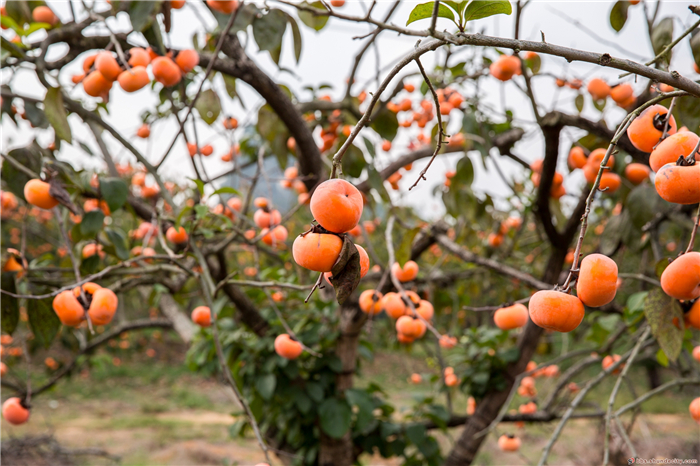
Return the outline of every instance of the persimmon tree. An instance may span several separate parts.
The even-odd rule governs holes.
[[[344,13],[343,1],[246,3],[235,1],[115,1],[71,8],[73,17],[60,19],[43,1],[9,1],[2,10],[2,118],[55,136],[47,148],[35,142],[2,152],[2,275],[3,387],[16,393],[3,404],[3,416],[14,425],[30,421],[31,401],[72,373],[102,345],[125,332],[169,327],[191,345],[186,362],[193,370],[218,375],[234,392],[244,413],[231,429],[235,435],[253,435],[261,448],[261,461],[289,464],[350,465],[365,453],[402,457],[406,464],[470,464],[487,436],[496,433],[501,450],[517,452],[521,440],[499,432],[506,423],[556,423],[538,464],[544,464],[571,417],[599,418],[604,426],[603,465],[615,454],[637,455],[623,414],[638,410],[644,401],[667,390],[700,385],[699,370],[680,354],[700,355],[692,343],[700,326],[700,253],[694,251],[700,215],[699,113],[700,7],[689,6],[690,27],[677,34],[671,21],[637,1],[617,1],[610,11],[610,26],[620,32],[631,8],[643,8],[654,54],[646,63],[556,45],[519,39],[520,22],[530,2],[498,0],[429,2],[415,5],[407,18],[396,16],[398,1],[384,8],[371,1],[361,17]],[[351,70],[342,93],[309,87],[310,100],[296,95],[257,66],[251,40],[278,65],[282,54],[301,55],[303,27],[322,33],[329,20],[370,25],[371,29],[348,66]],[[414,374],[411,382],[431,384],[433,391],[400,417],[381,385],[354,386],[363,359],[399,345],[410,351],[419,344],[436,362],[434,374]],[[147,157],[109,122],[110,103],[123,92],[155,93],[159,100],[144,116],[136,137],[146,139],[163,122],[176,121],[177,134],[157,158]],[[427,224],[425,212],[395,203],[438,172],[432,161],[450,154],[459,161],[432,193],[445,206],[444,218]],[[615,402],[630,367],[649,357],[679,374],[620,407]],[[368,50],[387,33],[398,33],[405,41],[405,55],[368,83],[357,82],[356,73]],[[182,7],[217,21],[187,51],[169,48],[172,19]],[[50,377],[37,386],[22,368],[34,353],[61,344],[73,350],[75,358],[53,368]],[[93,136],[105,169],[92,171],[73,166],[61,150],[87,132]],[[479,93],[486,79],[519,89],[532,108],[494,109]],[[223,114],[221,101],[239,99],[235,85],[245,83],[264,99],[252,119]],[[557,59],[620,71],[614,83],[547,70]],[[497,199],[473,187],[478,157],[511,188],[510,195]],[[283,213],[255,189],[261,179],[279,181],[296,205]],[[495,15],[514,15],[513,38],[478,34],[479,20]],[[535,93],[534,80],[546,80],[572,98],[547,112]],[[606,377],[617,377],[607,405],[593,411],[579,409],[586,396]],[[189,154],[193,179],[165,179],[163,171],[177,151]],[[689,42],[696,70],[671,69],[671,53],[680,42]],[[197,122],[212,126],[229,149],[221,155],[198,137]],[[432,431],[463,426],[450,451],[441,451]],[[44,95],[29,95],[15,74],[30,69],[45,89]],[[525,156],[520,150],[526,130],[543,140],[543,153]],[[561,348],[561,355],[532,359],[541,342]],[[224,173],[209,174],[207,157],[219,157],[229,166]],[[130,33],[115,32],[109,24],[124,13],[130,20]],[[446,58],[431,69],[424,68],[421,58],[438,51]],[[571,127],[584,134],[562,152],[563,137]],[[547,394],[537,392],[538,377],[558,378]],[[451,399],[457,390],[470,396],[466,414]],[[587,101],[602,113],[598,122],[580,114]],[[520,169],[512,180],[498,168],[506,159]],[[130,155],[118,158],[104,137],[108,134]],[[64,67],[77,60],[84,72],[68,77]],[[582,370],[599,364],[602,370],[591,379],[582,378]],[[411,141],[401,152],[391,145],[398,136]],[[602,112],[607,105],[620,107],[618,120]],[[130,308],[141,318],[112,320]],[[700,422],[700,400],[690,405],[690,414]],[[418,174],[411,165],[425,158],[429,161]],[[227,184],[230,176],[241,179],[238,190]],[[467,46],[475,52],[466,57],[457,53]],[[151,304],[162,316],[148,316]],[[48,52],[64,46],[63,56]]]

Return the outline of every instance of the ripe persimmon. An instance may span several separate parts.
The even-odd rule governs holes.
[[[613,355],[608,355],[604,357],[601,364],[604,371],[612,366],[620,360],[621,356],[617,354],[611,354]],[[624,366],[624,364],[622,364],[612,371],[613,374],[619,374]]]
[[[274,347],[277,354],[282,357],[291,360],[295,359],[299,357],[303,351],[302,345],[297,341],[292,339],[288,334],[284,333],[277,336],[274,343]]]
[[[606,256],[601,254],[589,254],[581,261],[579,275],[576,284],[578,298],[587,306],[592,307],[599,307],[609,303],[614,299],[617,289],[618,269],[617,265],[613,260]]]
[[[166,237],[169,242],[176,244],[182,244],[188,242],[188,235],[185,229],[181,226],[176,230],[174,226],[170,226],[166,232]]]
[[[529,309],[530,319],[537,325],[543,328],[566,333],[571,331],[578,327],[582,321],[585,314],[584,306],[580,299],[574,296],[559,291],[551,290],[540,290],[531,297],[529,304]]]
[[[160,83],[167,87],[173,86],[180,82],[182,74],[180,69],[174,61],[170,58],[160,56],[152,60],[151,64],[154,77]]]
[[[697,398],[696,398],[690,403],[689,407],[689,411],[690,413],[692,418],[699,424],[700,424],[700,397]]]
[[[81,254],[84,259],[92,256],[96,254],[101,258],[105,258],[105,254],[103,251],[103,247],[101,244],[93,243],[88,243],[82,248]]]
[[[633,96],[634,90],[632,86],[628,83],[624,83],[613,87],[610,90],[610,96],[617,104],[621,104],[629,100]]]
[[[361,246],[356,244],[355,246],[358,251],[360,258],[360,268],[361,266],[360,274],[361,279],[369,272],[370,266],[370,260],[368,255],[365,249]]]
[[[414,317],[406,315],[403,315],[398,318],[395,325],[398,333],[414,338],[418,337],[421,330],[419,326],[422,322]]]
[[[327,230],[336,233],[343,233],[349,231],[357,225],[363,212],[363,198],[358,189],[347,181],[339,179],[331,179],[320,184],[314,191],[311,197],[310,210],[316,221]]]
[[[91,293],[92,297],[88,310],[88,314],[93,324],[98,325],[105,325],[110,323],[118,307],[118,299],[115,293],[111,290],[107,288],[100,288]]]
[[[406,314],[407,308],[406,304],[398,293],[393,292],[389,292],[383,296],[381,303],[382,308],[389,317],[396,319]]]
[[[180,50],[175,58],[176,63],[183,73],[187,73],[193,70],[199,63],[199,54],[194,50],[192,49]]]
[[[211,311],[209,307],[205,306],[198,306],[193,310],[191,314],[191,318],[193,322],[201,327],[209,327],[211,324]]]
[[[417,276],[419,269],[419,265],[414,261],[410,260],[405,263],[402,268],[398,262],[394,263],[391,268],[391,273],[401,282],[408,282],[414,280]]]
[[[459,384],[459,378],[453,373],[449,374],[446,374],[444,378],[446,386],[451,387],[455,386]]]
[[[609,194],[613,194],[618,190],[621,185],[621,178],[616,173],[608,172],[604,172],[601,176],[599,185],[599,189]]]
[[[214,10],[223,14],[229,15],[238,8],[238,0],[207,0],[206,2],[209,7]]]
[[[634,185],[638,185],[648,179],[651,171],[649,167],[643,164],[639,163],[629,163],[625,168],[625,177]]]
[[[594,78],[589,81],[587,88],[589,93],[594,100],[601,100],[605,99],[610,95],[611,89],[609,85],[603,80],[599,78]]]
[[[27,182],[24,187],[24,197],[28,203],[37,207],[48,210],[58,205],[58,201],[54,197],[50,195],[50,184],[38,179],[32,179]]]
[[[379,292],[374,290],[366,290],[360,294],[359,300],[359,304],[360,308],[364,313],[372,315],[378,314],[382,309],[382,299],[383,295]]]
[[[272,229],[267,228],[263,228],[261,231],[262,237],[261,239],[266,245],[276,247],[284,242],[288,237],[288,230],[282,225],[273,226]]]
[[[644,152],[651,153],[660,140],[662,135],[668,112],[668,108],[658,105],[653,105],[646,109],[628,126],[627,133],[630,140],[635,147]],[[668,127],[667,135],[673,135],[676,131],[676,123],[674,117],[671,115]]]
[[[527,324],[528,318],[528,311],[527,307],[519,303],[514,304],[514,305],[498,309],[494,314],[494,322],[499,329],[504,330],[509,330],[523,327]]]
[[[577,146],[573,146],[570,151],[568,158],[568,164],[571,169],[581,169],[586,165],[587,159],[585,152],[582,147]]]
[[[519,450],[521,445],[521,441],[519,438],[512,435],[507,435],[505,434],[500,436],[498,440],[498,445],[501,450],[507,452],[515,452]]]
[[[330,2],[333,7],[341,7],[345,4],[345,0],[331,0]]]
[[[667,266],[663,272],[660,280],[663,291],[668,295],[676,299],[683,300],[692,300],[700,297],[700,252],[690,252],[680,256]]]
[[[700,346],[695,346],[692,352],[692,354],[693,358],[697,361],[700,362]]]
[[[297,264],[307,269],[319,272],[330,272],[339,257],[343,242],[338,236],[329,234],[309,233],[304,235],[300,235],[295,239],[292,249],[293,258]]]
[[[490,247],[495,248],[499,247],[503,242],[505,237],[501,234],[493,233],[493,232],[488,235],[487,242]]]
[[[125,92],[135,92],[143,88],[151,82],[147,72],[146,68],[142,66],[136,66],[128,70],[126,70],[120,73],[117,79],[120,85]]]
[[[434,307],[429,301],[425,300],[421,300],[415,308],[415,311],[417,315],[421,316],[424,320],[429,321],[433,318],[434,314]]]
[[[510,55],[501,55],[498,59],[491,64],[489,68],[492,76],[504,82],[510,80],[515,74],[521,74],[521,62],[517,57]]]
[[[185,0],[172,0],[169,2],[170,4],[171,9],[179,9],[183,8],[186,2]]]
[[[657,173],[655,179],[655,186],[658,194],[665,200],[672,203],[688,205],[700,202],[700,163],[696,163],[691,166],[681,166],[674,163],[670,163],[663,166]]]
[[[103,97],[107,93],[108,93],[112,86],[112,82],[106,79],[99,71],[96,70],[89,73],[82,81],[84,91],[89,95],[93,97]]]
[[[455,347],[457,343],[457,341],[456,337],[451,337],[447,335],[442,335],[439,340],[439,344],[441,348],[447,349],[451,349]]]
[[[98,53],[94,63],[96,70],[100,72],[105,79],[109,81],[116,81],[122,71],[120,66],[112,53],[108,51],[105,51]]]
[[[272,225],[277,225],[281,223],[281,215],[279,211],[275,210],[267,211],[262,209],[258,209],[255,213],[253,219],[255,224],[260,228],[268,228]]]
[[[82,304],[78,300],[74,292],[69,289],[58,294],[53,301],[53,308],[63,325],[70,326],[77,326],[85,319],[85,310]]]
[[[658,172],[663,166],[669,163],[676,163],[680,156],[688,156],[694,149],[698,142],[699,138],[696,134],[689,131],[680,131],[668,137],[658,144],[651,153],[649,160],[649,165],[654,172]]]
[[[32,19],[36,22],[47,23],[53,26],[60,21],[52,10],[47,6],[38,6],[32,10]]]
[[[30,414],[29,410],[23,404],[22,400],[17,397],[10,397],[2,404],[2,414],[6,421],[14,425],[20,425],[25,423],[29,418]]]
[[[139,66],[146,68],[151,62],[151,57],[145,49],[138,47],[134,47],[129,50],[129,56],[128,63],[132,68]]]
[[[413,373],[410,378],[410,382],[414,384],[418,384],[422,382],[422,378],[420,374],[414,373]]]

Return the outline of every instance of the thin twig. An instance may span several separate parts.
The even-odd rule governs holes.
[[[610,423],[614,404],[621,385],[634,361],[637,356],[642,345],[647,338],[652,328],[648,325],[637,341],[626,363],[617,379],[608,401],[608,405],[606,413],[605,422],[604,451],[603,465],[607,465],[609,458],[609,445]]]
[[[439,100],[438,96],[418,56],[415,61],[423,78],[430,90],[436,106],[436,112],[438,128],[438,132],[436,136],[436,147],[426,167],[422,170],[414,183],[409,189],[410,192],[421,180],[426,180],[425,175],[435,159],[442,147],[443,141],[446,135],[445,134],[441,116]],[[438,5],[439,2],[436,0],[435,4]]]
[[[692,230],[688,246],[685,252],[686,253],[688,253],[692,251],[694,246],[695,239],[698,229],[700,225],[700,204],[696,215],[696,220]]]

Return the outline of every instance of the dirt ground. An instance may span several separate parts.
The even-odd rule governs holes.
[[[253,465],[264,460],[253,438],[230,438],[228,429],[240,411],[226,388],[211,380],[205,379],[171,363],[142,367],[135,364],[131,370],[110,368],[76,377],[61,384],[58,389],[36,399],[30,423],[19,427],[11,426],[2,420],[2,441],[27,435],[52,434],[66,448],[98,448],[120,458],[122,466],[193,465]],[[640,457],[696,458],[700,456],[700,427],[685,413],[661,414],[653,407],[637,419],[631,436]],[[602,457],[602,437],[599,421],[572,420],[553,449],[549,464],[580,466],[601,463]],[[523,447],[519,453],[504,453],[498,450],[494,433],[488,436],[475,463],[479,465],[524,465],[535,464],[556,425],[528,425],[519,429],[511,424],[504,424],[497,429],[497,434],[515,432],[522,440]],[[428,391],[426,387],[405,384],[405,374],[428,369],[421,362],[407,361],[398,354],[399,361],[393,356],[386,356],[367,366],[358,384],[373,380],[396,388],[389,393],[400,410],[411,405],[413,396]],[[401,465],[401,459],[386,459],[366,455],[360,459],[363,465]],[[445,452],[459,435],[460,428],[437,434]],[[102,457],[87,456],[80,458],[88,465],[107,465],[116,463]],[[396,369],[390,374],[378,369],[392,363]],[[455,406],[465,406],[465,399],[455,397]],[[627,450],[618,459],[626,464]]]

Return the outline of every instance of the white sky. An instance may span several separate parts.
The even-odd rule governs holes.
[[[544,31],[547,42],[642,61],[653,57],[641,4],[630,8],[628,22],[620,34],[615,33],[608,20],[612,2],[549,2],[533,0],[524,12],[521,29],[521,39],[540,40],[540,31]],[[351,40],[353,36],[367,34],[369,26],[332,19],[321,32],[317,33],[300,23],[303,39],[303,49],[299,66],[294,62],[290,29],[285,35],[281,66],[293,70],[296,76],[280,71],[265,52],[258,52],[253,40],[248,47],[248,53],[275,81],[288,85],[303,101],[310,97],[302,88],[309,84],[329,83],[335,86],[331,94],[340,98],[355,55],[363,41]],[[177,128],[175,121],[155,126],[148,142],[133,136],[140,125],[140,113],[155,106],[157,96],[146,88],[134,94],[125,93],[115,85],[111,93],[109,122],[133,142],[152,161],[158,160],[170,143]],[[412,171],[402,179],[401,201],[417,207],[429,218],[444,212],[439,199],[425,203],[434,185],[443,183],[445,170],[452,169],[461,155],[451,155],[436,162],[431,169],[428,180],[408,194],[407,189],[427,161],[415,163]],[[203,30],[203,25],[189,8],[196,8],[209,27],[216,23],[200,1],[174,12],[169,42],[175,48],[190,48],[192,35]],[[504,101],[520,120],[533,121],[532,110],[522,94],[511,82],[504,85],[492,78],[484,79],[481,96],[497,109]],[[619,72],[581,63],[568,64],[559,57],[544,57],[541,71],[585,79],[594,75],[615,83]],[[576,92],[566,89],[559,92],[550,77],[534,79],[534,92],[544,109],[550,110],[555,103],[562,111],[575,112],[574,100]],[[33,130],[26,121],[21,121],[19,131],[7,117],[2,120],[2,151],[25,144],[36,136],[43,145],[53,140],[52,130]],[[206,172],[211,176],[226,171],[230,166],[218,160],[228,149],[218,121],[211,128],[202,123],[198,127],[199,139],[215,146],[214,156],[205,159]],[[417,39],[386,31],[378,39],[379,55],[384,69],[413,48]],[[226,114],[236,116],[242,124],[255,116],[253,109],[262,101],[255,92],[239,80],[237,86],[248,110],[244,110],[225,95],[222,82],[215,82]],[[165,178],[181,181],[193,175],[185,144],[181,140],[161,170]],[[481,168],[480,157],[472,156],[476,172],[475,189],[499,197],[510,191],[492,168],[486,172]],[[659,17],[673,16],[676,37],[694,20],[686,1],[667,1],[662,4]],[[474,22],[472,27],[487,34],[512,38],[514,16],[501,15]],[[44,90],[30,70],[18,72],[11,83],[16,92],[41,98]],[[536,131],[529,131],[514,152],[529,161],[542,157],[541,135]],[[687,76],[693,76],[691,55],[687,39],[674,49],[672,68]],[[64,144],[59,157],[78,166],[101,166],[100,158],[90,158],[74,143],[75,148]],[[365,83],[376,74],[376,58],[372,48],[365,56],[357,76],[357,83]],[[98,154],[91,132],[74,116],[70,116],[74,138],[86,143]],[[617,43],[627,54],[598,40],[559,16],[560,11],[586,25],[604,40]],[[63,69],[59,79],[66,88],[71,89],[70,77],[81,71],[82,56]],[[382,165],[406,152],[407,137],[398,137],[389,154],[381,154]],[[418,2],[406,1],[395,11],[392,22],[403,26],[411,10]],[[499,163],[508,176],[523,177],[522,168],[500,156]],[[348,14],[362,15],[369,2],[348,1],[341,11]],[[70,10],[67,1],[48,1],[60,18],[70,19]],[[129,31],[128,15],[110,19],[110,27],[116,31]],[[583,183],[582,175],[568,176],[565,185],[569,192],[577,193]],[[107,136],[109,146],[121,162],[131,157],[118,143]],[[619,121],[624,113],[609,102],[605,112],[606,119],[612,123]],[[428,71],[437,59],[442,61],[443,53],[439,51],[425,56],[421,60]],[[381,19],[391,2],[380,0],[373,15]],[[587,98],[584,115],[599,120],[600,115]],[[69,94],[88,103],[94,101],[77,86]],[[65,54],[65,45],[58,45],[49,50],[49,60]],[[448,20],[440,19],[437,26],[451,31],[455,29]],[[426,28],[426,20],[410,25],[418,29]],[[565,172],[566,151],[560,158],[561,170]],[[6,70],[2,70],[2,82],[7,83],[10,77]],[[562,148],[569,147],[571,140],[563,136]],[[418,70],[413,63],[405,71],[410,74]],[[271,0],[270,6],[292,10]],[[30,37],[30,41],[41,39],[42,31]],[[533,130],[532,125],[520,123],[526,130]],[[570,130],[569,135],[580,137],[580,132]],[[376,89],[376,83],[371,83],[366,90]],[[144,39],[133,37],[130,42],[136,43]]]

